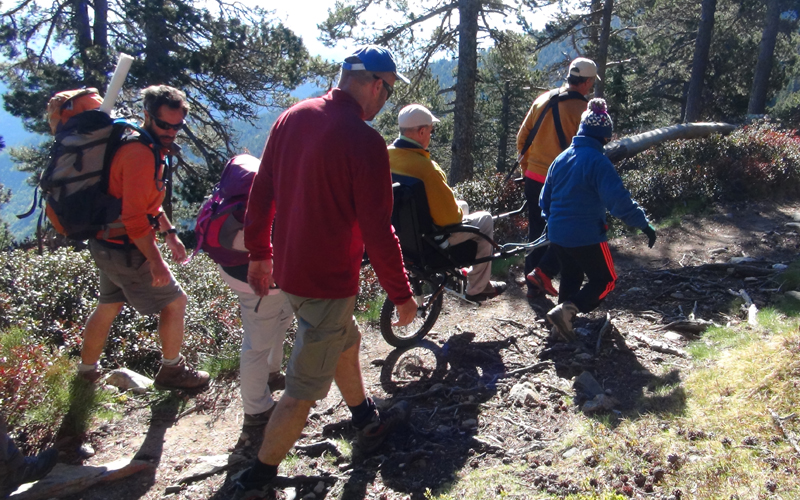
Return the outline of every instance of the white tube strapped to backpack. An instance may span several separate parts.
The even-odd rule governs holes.
[[[134,59],[132,56],[122,53],[120,53],[117,65],[107,89],[104,99],[99,110],[110,115],[120,91],[130,69]]]

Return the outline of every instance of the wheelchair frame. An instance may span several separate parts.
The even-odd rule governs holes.
[[[545,235],[532,242],[498,244],[491,238],[481,233],[477,227],[461,224],[456,224],[440,228],[434,225],[429,210],[424,184],[421,180],[412,177],[392,174],[394,201],[392,221],[403,252],[404,264],[417,306],[417,316],[411,324],[404,327],[391,326],[397,319],[396,309],[393,302],[387,297],[382,306],[380,316],[380,331],[386,342],[395,347],[408,347],[422,340],[433,327],[443,306],[443,295],[447,293],[471,304],[479,305],[466,297],[467,275],[464,269],[473,265],[510,257],[524,251],[530,251],[550,244]],[[476,259],[477,242],[472,240],[449,246],[448,237],[457,232],[477,233],[491,244],[493,249],[492,255]],[[494,216],[493,221],[524,213],[527,203],[527,199],[519,209]]]

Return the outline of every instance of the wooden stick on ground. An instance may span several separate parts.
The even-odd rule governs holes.
[[[783,435],[790,443],[794,448],[798,455],[800,455],[800,447],[796,441],[787,431],[784,427],[782,422],[783,420],[778,414],[768,407],[767,409],[771,416],[775,425],[779,428]]]
[[[603,335],[610,329],[611,325],[611,320],[610,313],[606,313],[605,321],[603,325],[599,331],[595,351],[595,357],[599,354],[600,347]]]

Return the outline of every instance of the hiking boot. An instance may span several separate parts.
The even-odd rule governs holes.
[[[274,392],[278,390],[284,390],[286,385],[285,375],[278,371],[269,373],[268,383],[270,390],[270,392]]]
[[[255,414],[244,414],[243,426],[249,427],[252,426],[261,426],[267,424],[275,408],[276,404],[274,403],[269,409],[263,412]]]
[[[202,389],[208,386],[210,377],[208,373],[203,371],[199,371],[186,365],[185,359],[181,354],[179,364],[172,366],[162,365],[154,380],[154,387],[160,390],[171,390],[176,389],[193,390]]]
[[[482,292],[474,295],[465,295],[466,299],[475,302],[481,302],[485,300],[493,298],[503,293],[507,288],[506,283],[501,281],[490,281]]]
[[[388,434],[396,428],[398,424],[406,420],[410,412],[408,401],[401,401],[387,410],[374,413],[369,423],[358,431],[356,447],[363,453],[370,453],[376,450],[385,440]]]
[[[40,480],[48,474],[56,464],[59,454],[58,450],[52,447],[33,457],[25,457],[22,463],[17,467],[7,472],[6,477],[2,480],[0,492],[0,498],[4,498],[16,490],[20,485]]]
[[[558,292],[552,284],[551,279],[538,267],[526,276],[526,280],[532,285],[552,296],[558,296]]]
[[[272,481],[254,481],[248,480],[251,468],[247,468],[238,475],[238,479],[235,475],[234,478],[235,490],[231,500],[261,500],[263,499],[274,500],[287,498],[282,490],[278,490],[272,485]]]
[[[558,332],[564,341],[571,342],[577,338],[574,331],[572,322],[579,311],[573,302],[564,302],[551,309],[547,314],[547,319],[557,328]]]
[[[82,380],[92,385],[97,383],[103,376],[102,372],[99,369],[95,368],[94,369],[85,371],[77,371],[77,377]]]

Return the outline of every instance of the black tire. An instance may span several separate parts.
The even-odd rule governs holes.
[[[432,328],[437,320],[442,308],[444,293],[440,293],[436,299],[424,310],[418,311],[417,317],[408,325],[404,327],[393,327],[391,323],[397,319],[395,304],[387,297],[382,306],[380,316],[380,331],[386,342],[394,347],[400,348],[414,345],[423,339]],[[421,287],[424,299],[427,300],[436,288],[433,284],[427,281],[420,281],[418,286],[412,286],[416,290]]]

